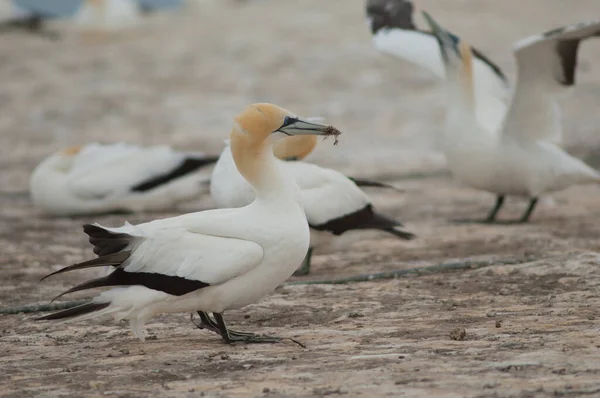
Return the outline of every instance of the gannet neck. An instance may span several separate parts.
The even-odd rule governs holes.
[[[317,142],[317,137],[312,135],[307,135],[305,136],[296,136],[288,137],[276,141],[274,145],[274,153],[277,158],[285,160],[288,159],[302,160],[312,152],[316,146]]]
[[[255,190],[258,198],[271,198],[275,196],[279,196],[287,191],[286,187],[289,185],[279,169],[276,158],[273,153],[273,146],[269,138],[257,138],[250,134],[245,133],[239,125],[235,125],[231,133],[230,144],[232,155],[238,170],[246,180]]]
[[[472,53],[469,46],[462,41],[459,45],[459,49],[461,57],[460,60],[453,60],[447,63],[447,79],[448,101],[448,119],[457,118],[464,122],[476,121],[476,111],[474,95]]]

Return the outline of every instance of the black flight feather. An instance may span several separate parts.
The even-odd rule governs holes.
[[[180,164],[174,169],[167,173],[160,174],[138,184],[130,189],[134,192],[142,192],[150,190],[179,178],[195,172],[203,167],[214,163],[218,160],[218,156],[202,157],[197,157],[189,156]]]
[[[201,281],[187,279],[182,277],[176,276],[165,275],[157,273],[137,272],[128,272],[119,268],[107,276],[87,281],[68,290],[55,297],[53,301],[67,294],[83,290],[102,287],[127,286],[139,285],[144,286],[150,289],[161,291],[168,294],[180,296],[211,285]]]
[[[360,179],[352,177],[346,177],[348,178],[356,184],[357,186],[362,187],[371,187],[382,188],[398,190],[399,189],[389,184],[384,183],[376,181],[365,179]]]
[[[109,266],[118,266],[124,262],[128,257],[129,259],[131,253],[128,251],[123,251],[112,254],[68,266],[44,276],[40,281],[42,281],[49,277],[66,272],[94,267]]]
[[[94,303],[92,302],[57,312],[53,313],[43,316],[35,318],[36,321],[43,320],[54,320],[58,319],[69,318],[78,316],[101,310],[109,306],[111,303]]]
[[[323,231],[328,231],[336,235],[340,235],[349,230],[374,229],[384,231],[406,240],[412,239],[416,236],[409,232],[396,229],[403,226],[400,222],[376,213],[373,209],[372,205],[368,204],[363,208],[354,212],[329,221],[323,224],[317,225],[310,225],[311,228]]]

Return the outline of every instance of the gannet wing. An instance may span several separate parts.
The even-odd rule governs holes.
[[[84,199],[98,199],[118,196],[133,192],[144,192],[183,176],[196,171],[205,165],[213,163],[217,159],[199,154],[187,154],[175,151],[165,146],[143,147],[121,143],[109,145],[92,144],[85,147],[76,155],[68,179],[68,188],[77,196]]]
[[[309,163],[299,162],[283,162],[284,167],[293,175],[300,190],[305,213],[308,221],[311,226],[321,225],[340,217],[357,211],[367,206],[370,202],[366,194],[360,190],[352,180],[337,171],[323,168]]]
[[[185,228],[185,216],[181,216],[164,223],[160,220],[135,226],[128,224],[119,228],[106,228],[96,224],[84,226],[84,230],[89,236],[95,252],[100,258],[69,266],[50,275],[98,266],[112,265],[117,268],[107,276],[85,282],[70,289],[58,296],[77,291],[100,287],[141,285],[148,288],[179,296],[208,286],[221,284],[254,268],[262,261],[264,254],[262,247],[255,242],[237,238],[211,235],[192,232]]]
[[[518,81],[510,107],[505,120],[503,130],[505,134],[521,141],[533,141],[542,140],[560,144],[562,137],[559,110],[555,95],[561,87],[574,85],[575,79],[575,72],[580,41],[595,35],[600,35],[600,20],[584,22],[555,29],[520,40],[513,46],[518,70]]]

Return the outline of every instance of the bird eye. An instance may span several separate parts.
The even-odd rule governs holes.
[[[284,119],[283,124],[285,126],[287,126],[291,124],[292,122],[291,118],[288,116],[287,115]]]

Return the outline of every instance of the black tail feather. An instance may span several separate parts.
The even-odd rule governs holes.
[[[130,244],[133,239],[131,235],[123,233],[114,233],[96,225],[90,224],[85,224],[83,227],[84,231],[89,237],[89,241],[94,247],[93,251],[100,257],[116,253],[126,248]]]
[[[100,257],[87,261],[71,265],[63,268],[57,271],[51,273],[43,277],[40,282],[44,280],[49,277],[66,272],[88,268],[106,266],[117,266],[123,263],[129,257],[131,253],[128,251],[123,251],[112,254]]]
[[[36,318],[35,319],[36,321],[43,320],[52,320],[68,318],[74,317],[90,313],[96,311],[102,310],[110,305],[110,303],[94,303],[92,302],[57,312]]]
[[[389,184],[384,183],[376,181],[365,179],[360,179],[352,177],[348,177],[350,180],[354,182],[357,186],[362,187],[369,187],[384,188],[389,189],[400,190],[399,189]]]
[[[114,286],[113,280],[110,276],[114,274],[111,274],[104,277],[99,278],[88,281],[78,285],[60,294],[52,299],[51,302],[53,302],[59,298],[67,294],[79,291],[84,290],[101,287]]]

